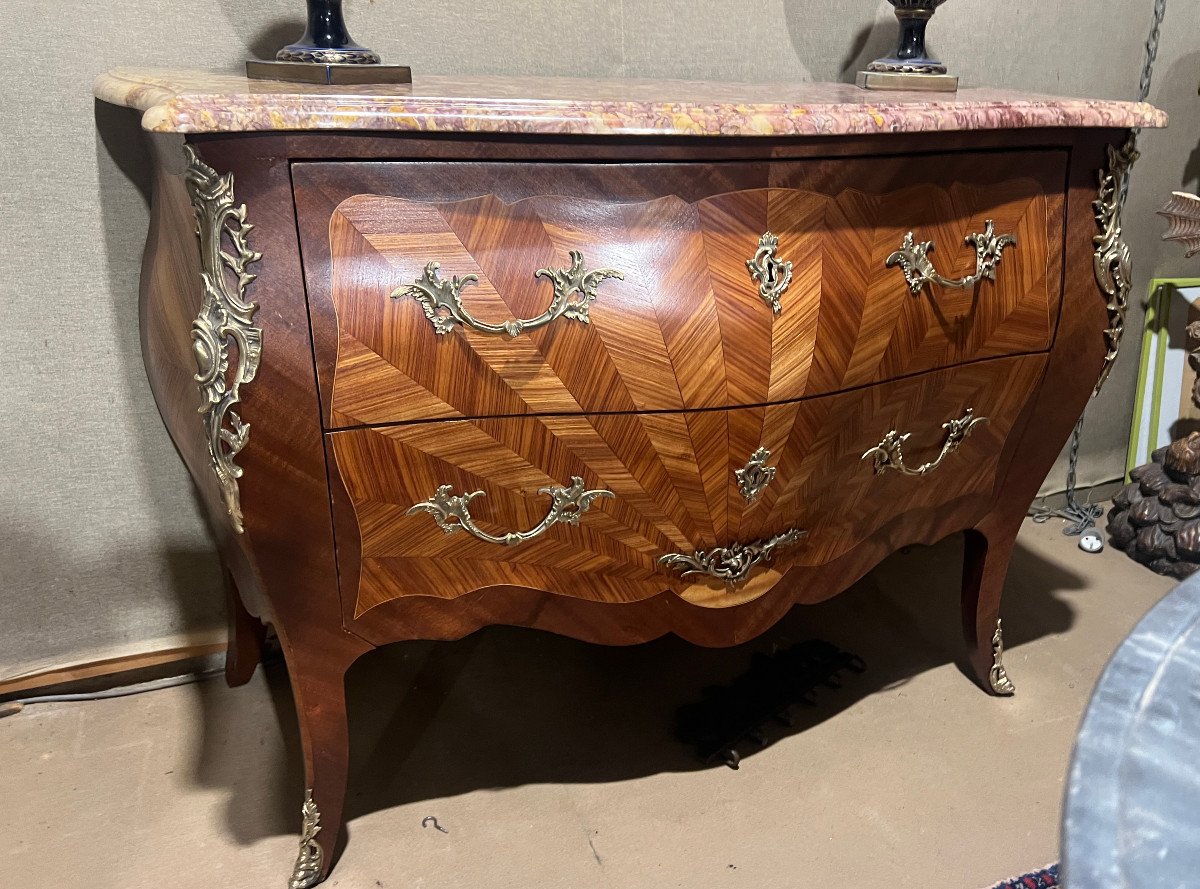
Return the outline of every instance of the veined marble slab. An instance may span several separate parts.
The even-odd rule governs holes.
[[[183,70],[116,69],[97,78],[93,93],[102,100],[143,111],[143,128],[156,132],[195,133],[325,130],[444,132],[514,132],[552,134],[670,136],[803,136],[1061,127],[1153,128],[1166,126],[1167,114],[1145,103],[1065,98],[973,88],[945,94],[872,92],[842,83],[720,83],[552,78],[415,76],[412,85],[326,86],[251,80],[244,77]]]
[[[1200,574],[1195,574],[1169,594],[1143,618],[1117,650],[1097,684],[1080,728],[1069,774],[1063,825],[1064,884],[1072,889],[1189,889],[1200,885]]]

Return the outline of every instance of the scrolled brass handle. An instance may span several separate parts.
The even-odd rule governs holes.
[[[996,267],[1000,261],[1005,247],[1017,245],[1013,234],[996,235],[993,220],[987,219],[984,233],[970,233],[963,242],[976,248],[976,273],[963,278],[949,279],[938,273],[928,255],[935,248],[932,241],[916,242],[914,233],[910,231],[905,235],[901,247],[887,257],[885,264],[888,268],[900,265],[912,295],[918,294],[928,284],[935,283],[944,287],[959,288],[970,288],[984,279],[994,280]]]
[[[509,532],[501,536],[491,535],[479,529],[469,511],[469,503],[476,498],[486,496],[482,490],[456,495],[451,485],[441,485],[429,500],[415,504],[407,510],[406,515],[414,515],[422,511],[429,512],[444,532],[450,534],[464,529],[480,540],[491,543],[512,546],[529,541],[539,536],[552,526],[560,522],[577,525],[594,500],[600,497],[615,497],[614,493],[605,489],[585,490],[583,479],[573,476],[569,487],[553,486],[540,488],[537,493],[548,495],[552,498],[551,508],[544,519],[529,531]]]
[[[671,553],[659,557],[659,563],[670,568],[683,569],[681,577],[702,574],[719,579],[731,586],[744,581],[756,566],[770,562],[777,549],[792,545],[807,535],[808,531],[793,528],[766,539],[747,544],[735,542],[729,546],[697,551],[691,554]]]
[[[436,333],[442,335],[450,333],[456,325],[463,325],[482,333],[515,335],[544,326],[560,316],[589,324],[589,304],[597,298],[597,288],[600,282],[610,278],[623,279],[625,275],[614,269],[586,270],[582,253],[570,251],[571,267],[567,269],[545,268],[536,271],[534,278],[547,278],[553,284],[553,297],[546,311],[531,319],[509,319],[497,325],[474,318],[462,302],[462,291],[469,285],[478,283],[478,275],[470,274],[445,280],[439,276],[440,263],[430,262],[425,266],[423,276],[411,284],[396,288],[389,296],[394,299],[413,298],[419,302]]]
[[[911,433],[900,433],[895,430],[889,431],[880,443],[862,454],[862,460],[872,460],[874,473],[878,475],[889,470],[895,470],[909,476],[923,476],[937,469],[948,455],[957,450],[976,425],[989,422],[987,417],[974,417],[973,409],[968,408],[963,416],[942,424],[942,428],[948,431],[940,453],[936,459],[913,468],[906,466],[902,448],[904,443],[911,437]]]

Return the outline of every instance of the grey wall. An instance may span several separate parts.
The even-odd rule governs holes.
[[[301,0],[129,0],[100,7],[92,0],[7,0],[4,8],[38,50],[38,64],[8,64],[0,115],[0,193],[3,197],[0,293],[3,470],[0,480],[0,680],[33,669],[219,636],[222,610],[216,561],[187,479],[163,431],[142,374],[136,315],[137,277],[147,222],[146,172],[132,116],[93,104],[89,90],[94,75],[116,65],[197,67],[235,71],[246,56],[266,54],[298,35]],[[844,80],[887,48],[895,32],[890,7],[879,0],[572,0],[494,0],[484,3],[347,0],[348,18],[357,39],[422,72],[675,77],[738,80]],[[978,0],[951,0],[937,16],[931,43],[969,86],[987,85],[1084,96],[1129,98],[1135,90],[1152,0],[1088,0],[1000,4]],[[1200,0],[1171,0],[1153,99],[1174,115],[1169,134],[1147,134],[1126,219],[1138,266],[1136,295],[1140,301],[1150,274],[1200,272],[1171,245],[1157,244],[1162,225],[1152,212],[1172,188],[1195,188],[1198,173],[1200,48],[1192,37]],[[1084,483],[1114,478],[1122,471],[1142,312],[1131,312],[1132,337],[1101,400],[1090,410],[1081,471]],[[1047,487],[1062,485],[1057,470]]]

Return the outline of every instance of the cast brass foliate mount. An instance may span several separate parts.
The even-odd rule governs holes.
[[[289,889],[310,889],[320,882],[320,873],[323,863],[323,849],[316,841],[317,834],[321,831],[320,814],[313,800],[311,789],[306,792],[305,802],[302,807],[302,832],[299,844],[299,851],[289,883]]]
[[[751,456],[744,467],[734,472],[739,491],[747,503],[754,503],[760,494],[766,489],[776,476],[776,468],[766,464],[772,453],[764,447],[759,447]]]
[[[540,488],[537,493],[551,496],[552,504],[545,518],[529,531],[511,532],[496,536],[483,531],[476,525],[469,509],[470,501],[486,495],[482,490],[458,495],[454,494],[452,485],[441,485],[431,499],[415,504],[407,510],[406,515],[414,515],[422,511],[429,512],[444,532],[450,534],[464,529],[477,538],[489,543],[514,546],[534,539],[559,522],[576,525],[595,499],[602,497],[614,498],[613,492],[604,489],[586,490],[582,478],[573,475],[570,487],[554,486]]]
[[[995,632],[992,640],[993,664],[989,672],[989,685],[995,694],[1003,696],[1012,696],[1015,692],[1015,687],[1007,675],[1003,662],[1003,654],[1004,650],[1001,619],[997,619]]]
[[[1107,348],[1104,365],[1094,391],[1097,396],[1107,379],[1120,349],[1132,278],[1130,249],[1123,239],[1121,221],[1122,202],[1131,168],[1139,156],[1132,134],[1119,150],[1110,144],[1107,148],[1108,167],[1099,171],[1099,192],[1093,208],[1099,233],[1094,238],[1094,275],[1101,290],[1106,298],[1110,324],[1104,332]]]
[[[232,173],[221,175],[202,161],[192,145],[184,145],[188,164],[184,180],[195,211],[203,290],[200,309],[192,327],[193,352],[199,370],[195,376],[202,398],[201,408],[212,465],[219,481],[226,509],[237,534],[244,530],[238,481],[243,472],[234,459],[249,441],[250,426],[232,409],[240,400],[240,386],[253,380],[262,356],[262,329],[252,324],[258,305],[246,300],[246,288],[257,277],[246,268],[261,259],[261,254],[249,248],[248,235],[254,226],[247,222],[246,204],[235,205]],[[223,247],[226,237],[233,249],[230,253]]]
[[[625,279],[622,272],[612,269],[586,270],[582,253],[574,250],[570,253],[571,265],[569,269],[545,268],[536,271],[535,278],[547,278],[553,285],[552,301],[544,313],[530,319],[509,319],[500,324],[492,324],[475,318],[462,302],[462,292],[467,286],[479,283],[477,275],[454,276],[448,281],[439,276],[440,263],[430,262],[425,266],[423,276],[411,284],[396,288],[390,295],[392,299],[415,298],[438,335],[449,334],[458,324],[486,334],[505,334],[512,336],[544,326],[560,316],[589,324],[589,306],[597,297],[597,288],[600,282],[608,278]]]
[[[970,434],[976,425],[989,422],[987,417],[974,417],[973,409],[968,408],[963,416],[942,424],[942,428],[947,430],[946,438],[937,459],[914,467],[906,466],[903,450],[904,443],[911,437],[911,433],[900,433],[895,430],[889,431],[879,444],[862,454],[862,460],[872,460],[874,473],[878,475],[892,469],[908,476],[923,476],[939,468],[947,456],[956,451]]]
[[[780,298],[789,287],[793,276],[793,262],[778,259],[778,237],[768,230],[760,238],[754,258],[745,261],[752,280],[759,284],[759,295],[777,316],[782,310]]]
[[[928,254],[934,249],[933,241],[917,242],[912,231],[906,234],[899,249],[888,256],[885,263],[887,268],[900,265],[912,295],[919,294],[923,288],[931,284],[952,288],[970,288],[985,279],[993,280],[1005,247],[1016,245],[1016,238],[1011,234],[996,235],[994,221],[987,219],[984,232],[967,234],[963,242],[976,248],[976,270],[974,274],[957,279],[946,278],[937,272]]]
[[[807,535],[807,530],[793,528],[766,539],[747,544],[735,542],[729,546],[697,551],[691,554],[669,553],[658,558],[660,564],[673,569],[683,569],[680,576],[707,575],[733,586],[746,580],[752,570],[759,565],[769,563],[777,550],[794,544]]]

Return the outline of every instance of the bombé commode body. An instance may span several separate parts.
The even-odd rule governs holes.
[[[966,531],[962,622],[975,673],[986,691],[1011,694],[999,622],[1002,585],[1021,518],[1120,344],[1129,274],[1116,197],[1133,155],[1122,149],[1130,128],[1164,125],[1165,117],[1146,105],[965,91],[949,96],[867,94],[847,85],[755,85],[427,79],[408,87],[310,88],[183,72],[117,71],[97,81],[98,97],[142,110],[156,160],[153,218],[142,279],[142,342],[154,397],[213,519],[232,584],[230,682],[250,678],[268,621],[282,640],[302,730],[306,778],[302,842],[290,884],[310,887],[328,875],[341,829],[348,752],[343,677],[353,660],[375,647],[403,639],[455,639],[488,624],[519,624],[613,645],[674,633],[702,645],[736,645],[765,630],[793,606],[837,595],[894,550]]]

